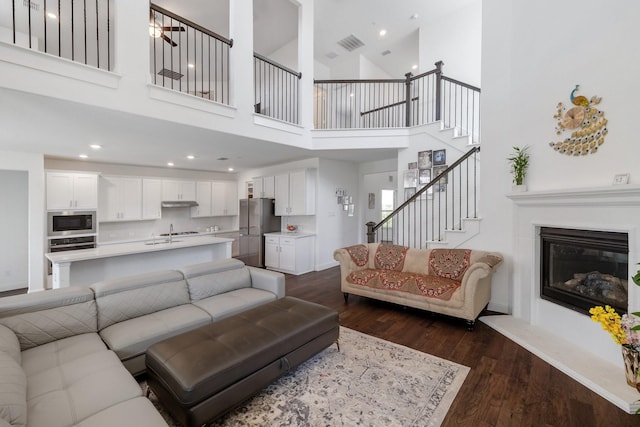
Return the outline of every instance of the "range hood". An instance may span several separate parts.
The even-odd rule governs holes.
[[[187,207],[191,207],[198,206],[198,203],[195,201],[188,201],[179,200],[175,201],[162,201],[161,203],[161,207],[166,208],[174,208]]]

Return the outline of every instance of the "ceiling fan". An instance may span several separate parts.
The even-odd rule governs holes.
[[[156,21],[155,14],[150,10],[150,15],[149,32],[151,37],[158,38],[162,38],[165,42],[169,43],[172,47],[176,47],[178,45],[172,39],[165,34],[165,32],[170,32],[179,31],[184,32],[186,28],[179,26],[162,26]]]

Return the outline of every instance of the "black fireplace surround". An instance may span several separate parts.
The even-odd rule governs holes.
[[[589,308],[598,305],[610,305],[620,314],[626,313],[628,305],[628,234],[617,232],[540,227],[541,267],[541,298],[588,315]]]

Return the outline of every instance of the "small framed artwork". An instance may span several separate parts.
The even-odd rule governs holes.
[[[375,193],[368,193],[368,209],[374,209],[375,207]]]
[[[448,167],[447,165],[442,165],[440,166],[434,166],[433,169],[433,178],[435,178],[440,174],[445,171]],[[439,182],[442,184],[447,184],[448,182],[448,178],[446,174],[445,176],[443,176]]]
[[[404,191],[404,197],[405,201],[412,197],[416,192],[416,188],[414,187],[410,188],[405,188]]]
[[[418,162],[412,162],[408,163],[408,169],[417,169],[418,167]]]
[[[624,174],[616,174],[614,177],[613,181],[613,185],[617,185],[628,184],[630,175],[631,174],[628,173]]]
[[[431,180],[431,170],[430,168],[428,169],[419,169],[419,184],[426,184],[430,182]]]
[[[440,150],[434,150],[433,153],[433,164],[434,166],[447,164],[446,163],[446,152],[445,148]]]
[[[409,188],[413,187],[414,188],[414,190],[417,185],[418,175],[418,169],[409,169],[404,172],[404,188]]]
[[[430,169],[432,166],[432,150],[426,150],[418,153],[418,168],[421,169]]]

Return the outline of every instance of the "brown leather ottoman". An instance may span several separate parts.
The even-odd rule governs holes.
[[[338,313],[326,307],[291,297],[286,297],[154,344],[146,352],[147,379],[149,387],[177,421],[186,426],[199,426],[209,423],[265,387],[275,379],[337,341],[339,334]]]

